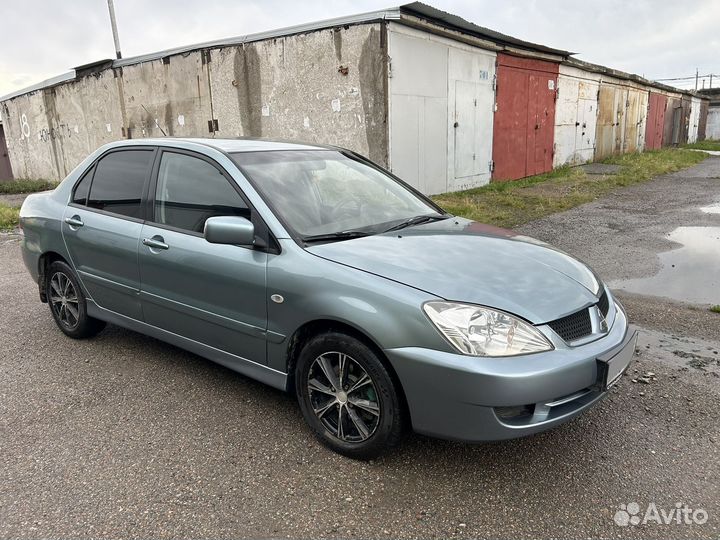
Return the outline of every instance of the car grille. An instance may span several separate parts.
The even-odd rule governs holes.
[[[567,316],[548,323],[548,324],[561,338],[567,342],[571,342],[587,336],[592,333],[592,328],[589,309],[586,308]],[[604,290],[596,305],[606,318],[609,311],[609,300],[607,292]]]
[[[609,309],[609,301],[608,296],[606,291],[603,291],[603,293],[600,298],[597,305],[601,312],[602,312],[603,316],[607,317]]]
[[[567,342],[571,342],[591,334],[592,330],[589,309],[586,308],[567,316],[548,323],[548,324],[561,338]]]

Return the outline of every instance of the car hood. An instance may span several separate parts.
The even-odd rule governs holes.
[[[545,323],[562,317],[596,302],[601,283],[592,270],[576,259],[540,241],[506,230],[459,218],[453,218],[393,232],[308,247],[308,251],[323,258],[399,282],[448,300],[484,305],[515,314],[535,324]]]

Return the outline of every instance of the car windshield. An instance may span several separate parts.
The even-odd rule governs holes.
[[[444,213],[388,175],[373,167],[338,151],[328,150],[294,151],[235,152],[231,156],[282,221],[306,241],[322,241],[339,240],[386,231],[446,217]]]

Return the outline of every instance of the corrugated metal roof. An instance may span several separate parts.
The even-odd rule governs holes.
[[[681,89],[658,82],[647,79],[639,75],[626,72],[601,65],[581,60],[577,58],[568,58],[562,63],[590,72],[608,75],[618,79],[630,81],[670,93],[692,95],[698,97],[703,97],[696,92],[686,89]]]
[[[557,55],[565,57],[575,53],[552,48],[542,45],[518,39],[475,24],[459,16],[441,10],[421,2],[414,2],[400,6],[400,12],[416,15],[459,31],[501,44],[534,51]]]

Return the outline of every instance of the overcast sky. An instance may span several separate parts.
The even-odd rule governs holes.
[[[698,67],[701,73],[720,73],[720,0],[584,0],[430,0],[431,5],[486,27],[523,39],[579,53],[579,58],[655,79],[693,75]],[[294,0],[115,0],[122,52],[125,57],[219,38],[242,35],[296,24],[385,8],[394,5],[386,0]],[[65,72],[75,66],[115,56],[106,0],[3,0],[0,4],[0,96]],[[694,86],[693,82],[678,84],[687,88]]]

